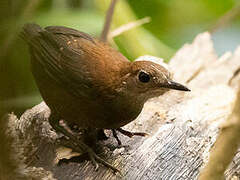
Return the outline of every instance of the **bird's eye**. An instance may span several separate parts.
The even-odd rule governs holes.
[[[150,77],[149,74],[148,74],[144,72],[140,72],[138,76],[138,77],[140,81],[141,82],[146,83],[150,81]]]

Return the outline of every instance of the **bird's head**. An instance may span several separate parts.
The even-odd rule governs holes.
[[[168,69],[165,67],[159,64],[149,61],[137,61],[130,63],[131,64],[128,72],[124,77],[122,82],[125,92],[129,94],[131,96],[136,96],[136,98],[139,98],[144,100],[145,101],[150,98],[162,95],[163,94],[171,89],[183,91],[190,91],[187,87],[183,85],[172,80],[172,76]]]

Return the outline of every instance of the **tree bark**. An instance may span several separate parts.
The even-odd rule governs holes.
[[[174,75],[174,79],[186,85],[191,89],[190,93],[175,91],[173,90],[162,96],[150,100],[146,103],[142,112],[137,119],[123,128],[130,131],[143,131],[150,135],[146,137],[134,137],[130,139],[127,137],[119,135],[123,143],[127,147],[121,148],[115,148],[118,144],[112,137],[101,143],[106,145],[101,156],[120,170],[123,175],[115,174],[112,171],[101,165],[98,171],[95,171],[93,165],[89,161],[77,156],[67,160],[61,160],[57,163],[56,157],[60,150],[59,137],[51,128],[48,122],[50,111],[44,102],[25,112],[19,119],[12,114],[8,115],[8,132],[5,136],[10,136],[14,139],[11,143],[13,150],[10,155],[17,159],[18,165],[17,171],[31,178],[67,180],[92,179],[106,180],[110,179],[145,180],[197,179],[200,171],[205,165],[209,158],[209,152],[214,143],[222,125],[232,111],[232,106],[236,98],[236,94],[240,78],[238,71],[240,67],[240,47],[233,53],[228,52],[218,58],[214,50],[212,41],[209,33],[202,33],[196,37],[193,43],[184,45],[170,61],[169,66]],[[225,173],[226,179],[240,177],[240,154],[238,151],[228,169]]]

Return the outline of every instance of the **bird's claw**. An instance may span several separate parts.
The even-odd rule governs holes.
[[[124,135],[127,136],[131,138],[134,136],[148,136],[148,134],[143,132],[132,132],[125,130],[121,128],[119,128],[115,129]]]

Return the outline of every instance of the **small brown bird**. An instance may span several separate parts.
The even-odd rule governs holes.
[[[124,130],[120,128],[134,120],[140,113],[145,102],[150,98],[162,95],[170,89],[174,89],[184,91],[190,91],[187,87],[173,81],[169,71],[161,65],[148,61],[139,61],[131,62],[118,52],[105,43],[86,34],[70,28],[58,26],[53,26],[42,28],[35,24],[26,24],[23,29],[23,36],[30,48],[32,71],[41,94],[44,100],[51,110],[50,123],[54,129],[61,131],[73,141],[77,141],[75,137],[58,125],[58,120],[63,119],[68,123],[73,123],[82,128],[99,129],[116,129],[127,135],[145,135],[140,133],[132,134]],[[115,170],[111,165],[101,159],[83,142],[78,142],[80,148],[86,150],[93,161],[97,160]]]

